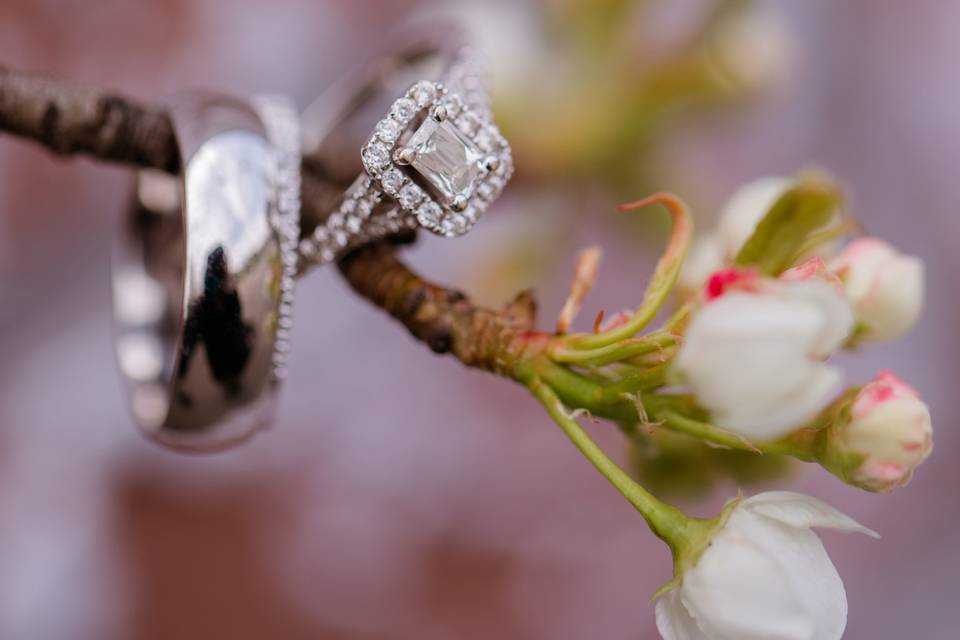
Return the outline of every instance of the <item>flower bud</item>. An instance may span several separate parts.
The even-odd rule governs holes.
[[[863,238],[850,243],[841,254],[830,263],[830,267],[843,282],[859,323],[857,337],[864,340],[877,341],[894,339],[907,331],[917,322],[922,310],[924,294],[924,265],[919,258],[903,255],[886,242],[877,238]]]
[[[928,457],[932,449],[932,428],[929,410],[915,389],[904,383],[891,372],[885,371],[861,389],[851,404],[849,423],[836,426],[830,444],[832,457],[836,459],[831,470],[852,484],[871,491],[885,492],[908,484],[915,468]]]
[[[824,527],[846,532],[857,532],[876,537],[875,533],[828,505],[806,495],[788,492],[767,492],[749,498],[734,506],[727,519],[714,533],[702,556],[678,577],[678,582],[656,602],[656,622],[664,640],[707,640],[713,638],[736,638],[740,640],[767,640],[773,638],[807,638],[813,640],[837,640],[843,635],[847,616],[847,602],[841,578],[812,527]]]

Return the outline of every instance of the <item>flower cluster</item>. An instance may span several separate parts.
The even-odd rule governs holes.
[[[716,519],[693,519],[655,497],[606,456],[575,419],[581,412],[613,420],[636,441],[650,430],[666,430],[715,446],[817,463],[844,482],[874,493],[905,486],[932,449],[931,415],[917,391],[886,370],[865,385],[844,388],[844,372],[830,359],[836,352],[902,336],[918,321],[923,305],[923,263],[879,239],[861,236],[844,245],[843,238],[858,228],[845,214],[840,189],[822,173],[805,173],[796,178],[764,178],[740,188],[722,210],[717,227],[692,245],[692,221],[683,203],[665,193],[622,207],[625,211],[656,203],[665,205],[673,218],[673,233],[638,309],[595,321],[593,333],[567,333],[596,275],[600,252],[585,251],[556,335],[524,334],[514,375],[532,391],[575,445],[643,515],[653,532],[670,546],[674,560],[674,579],[657,593],[656,625],[666,640],[791,638],[834,639],[841,637],[847,619],[843,584],[811,526],[877,535],[812,497],[776,491],[730,502]],[[644,332],[673,293],[679,291],[682,304],[660,329]]]
[[[687,270],[680,275],[697,308],[676,360],[676,367],[716,426],[756,443],[779,440],[805,427],[830,405],[840,388],[843,374],[827,360],[838,349],[898,337],[913,327],[920,315],[923,301],[923,264],[918,258],[903,255],[883,240],[871,237],[857,238],[841,249],[829,227],[845,229],[838,207],[825,216],[827,231],[814,227],[808,232],[810,241],[795,250],[796,260],[779,273],[759,273],[754,266],[739,259],[747,244],[754,241],[765,217],[794,186],[790,180],[772,176],[750,183],[738,190],[723,209],[717,229],[694,250],[714,256],[717,261],[705,276]],[[917,393],[899,395],[915,405],[908,410],[878,412],[872,421],[856,420],[857,412],[830,411],[830,424],[820,426],[818,460],[848,482],[876,492],[906,484],[929,449],[929,416]],[[898,457],[896,464],[883,464],[903,442],[917,443],[919,430],[925,433],[924,443]],[[864,392],[884,383],[882,377],[865,387]],[[854,407],[863,406],[864,400],[853,400]],[[720,244],[719,252],[708,247]]]

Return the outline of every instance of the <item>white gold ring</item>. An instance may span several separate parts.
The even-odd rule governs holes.
[[[219,95],[198,93],[179,97],[169,109],[181,156],[181,172],[178,177],[147,170],[138,173],[133,208],[118,242],[114,263],[114,304],[118,363],[128,388],[133,414],[142,431],[151,439],[174,448],[195,451],[218,450],[245,439],[272,420],[277,388],[284,375],[292,313],[300,223],[300,137],[298,113],[290,101],[279,97],[257,97],[250,103]]]
[[[346,91],[340,86],[321,98],[304,113],[305,157],[324,156],[322,149],[343,128],[356,130],[355,121],[370,111],[368,103],[383,95],[382,86],[426,59],[441,66],[437,79],[419,78],[385,109],[359,149],[362,171],[335,205],[326,221],[300,242],[301,259],[306,265],[328,263],[352,248],[393,233],[421,227],[442,236],[455,237],[467,232],[501,192],[514,171],[510,146],[494,124],[482,77],[481,66],[472,48],[420,43],[380,58],[368,65],[376,71],[366,73]],[[344,163],[326,151],[326,165]]]

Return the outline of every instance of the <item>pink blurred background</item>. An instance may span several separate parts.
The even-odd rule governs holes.
[[[199,638],[655,638],[650,594],[670,575],[669,555],[636,514],[574,450],[521,388],[434,356],[392,321],[353,295],[332,268],[310,275],[299,287],[291,373],[276,426],[236,451],[211,457],[185,457],[156,448],[136,434],[125,407],[113,361],[109,290],[109,244],[127,192],[130,171],[81,160],[62,161],[29,143],[0,136],[0,607],[0,638],[17,640]],[[907,489],[876,497],[845,486],[818,468],[804,467],[777,484],[824,498],[884,535],[879,543],[827,533],[823,538],[847,585],[850,613],[847,638],[956,638],[955,606],[960,557],[955,551],[960,467],[952,461],[958,373],[957,221],[960,90],[955,82],[960,4],[930,0],[788,1],[757,3],[787,30],[790,64],[780,82],[759,97],[682,120],[649,153],[647,180],[684,196],[705,224],[736,185],[753,177],[819,164],[849,186],[853,212],[873,232],[928,261],[928,306],[924,321],[908,338],[844,358],[850,382],[864,381],[889,366],[922,391],[934,414],[936,451]],[[82,3],[8,0],[0,6],[0,65],[48,72],[153,101],[184,87],[205,86],[241,94],[265,90],[289,92],[304,106],[363,53],[363,37],[377,37],[418,3],[281,0],[235,3],[222,0]],[[575,198],[549,175],[527,180],[521,176],[471,234],[453,242],[425,236],[408,257],[421,271],[497,304],[519,287],[536,285],[546,326],[562,302],[575,248],[596,241],[607,251],[599,282],[584,315],[636,302],[663,235],[661,226],[626,235],[610,213],[618,195],[599,178]],[[549,7],[505,2],[526,19],[500,23],[500,47],[535,56],[536,42],[522,37]],[[652,3],[664,21],[654,32],[670,40],[705,3]],[[680,500],[693,513],[710,514],[738,488],[729,480],[703,498]],[[503,66],[494,51],[492,75],[534,87],[541,78],[522,65]],[[499,6],[479,1],[443,6],[471,21]],[[609,449],[623,448],[613,426],[591,427]]]

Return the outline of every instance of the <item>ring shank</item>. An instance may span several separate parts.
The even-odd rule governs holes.
[[[352,182],[363,170],[358,150],[382,114],[386,112],[393,100],[415,81],[425,79],[443,80],[467,38],[462,28],[444,21],[429,21],[399,31],[391,37],[381,51],[346,75],[342,81],[326,90],[303,113],[303,157],[317,169],[316,173],[344,188]]]
[[[147,171],[138,174],[131,214],[115,251],[114,294],[118,364],[129,388],[132,410],[140,428],[151,438],[171,447],[196,451],[220,449],[245,438],[270,421],[275,398],[274,349],[280,331],[283,264],[281,238],[271,221],[278,217],[275,186],[277,158],[261,119],[250,105],[219,96],[197,94],[177,102],[170,110],[180,147],[183,169],[180,178]]]

